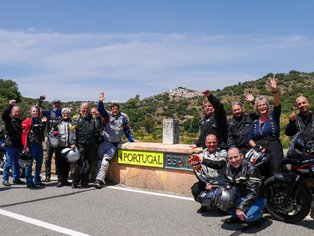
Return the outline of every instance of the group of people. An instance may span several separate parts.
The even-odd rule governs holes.
[[[4,123],[6,135],[4,140],[6,151],[6,157],[3,169],[3,186],[10,187],[9,176],[10,171],[12,168],[13,184],[25,184],[30,189],[36,189],[43,185],[40,174],[43,162],[43,146],[42,144],[45,140],[45,133],[47,133],[47,149],[45,167],[45,182],[51,182],[51,162],[53,154],[55,154],[55,162],[56,172],[58,180],[57,187],[69,185],[73,188],[92,186],[98,189],[105,185],[105,178],[110,162],[114,155],[118,144],[121,140],[124,133],[130,142],[134,142],[134,138],[129,126],[129,121],[127,115],[121,112],[119,104],[115,103],[111,105],[111,111],[107,111],[104,106],[104,92],[99,93],[99,100],[98,107],[90,107],[87,102],[83,102],[80,106],[80,110],[79,114],[71,114],[71,109],[67,107],[63,108],[60,100],[53,101],[53,110],[42,110],[41,108],[46,96],[41,95],[36,105],[31,107],[29,117],[22,121],[20,118],[20,109],[15,100],[9,100],[9,106],[2,111],[2,119]],[[78,153],[78,159],[73,163],[72,184],[68,181],[71,164],[65,156],[68,149],[74,152]],[[20,179],[20,164],[22,160],[22,156],[26,156],[30,157],[30,164],[25,166],[25,175],[26,183]],[[33,160],[36,163],[34,176],[32,174]]]
[[[110,162],[124,133],[130,142],[134,142],[134,138],[129,126],[129,121],[127,115],[121,112],[119,105],[115,103],[111,105],[111,111],[106,110],[104,104],[105,97],[103,91],[99,95],[98,107],[90,107],[86,101],[81,104],[79,114],[71,114],[71,109],[67,107],[63,108],[60,100],[53,101],[53,110],[41,110],[45,96],[40,97],[36,106],[31,107],[29,117],[22,122],[20,118],[20,109],[15,100],[9,100],[9,106],[2,111],[2,119],[5,125],[6,134],[5,139],[6,157],[3,174],[3,186],[10,186],[9,173],[11,168],[13,175],[13,184],[24,184],[31,189],[37,188],[43,185],[40,174],[43,161],[43,142],[47,133],[47,152],[45,166],[45,182],[50,182],[51,174],[51,162],[53,154],[55,154],[56,173],[58,178],[57,188],[69,184],[73,188],[91,186],[100,189],[106,184],[105,179]],[[191,188],[194,199],[202,204],[198,212],[208,211],[208,206],[204,201],[214,202],[219,194],[219,186],[224,185],[236,190],[238,197],[233,207],[227,210],[232,216],[225,223],[244,221],[253,223],[260,221],[266,201],[262,188],[262,177],[260,171],[250,162],[243,157],[252,148],[259,152],[267,153],[269,158],[266,164],[264,175],[271,176],[278,172],[283,155],[283,151],[280,139],[280,120],[281,110],[280,91],[277,78],[272,77],[267,80],[273,96],[273,111],[270,113],[270,104],[264,95],[256,98],[250,93],[244,93],[244,99],[255,106],[255,113],[245,114],[243,104],[233,101],[231,110],[232,118],[228,120],[223,104],[208,90],[202,91],[206,98],[203,104],[203,111],[204,115],[201,122],[201,130],[199,138],[192,147],[191,163],[198,181]],[[309,138],[313,140],[314,116],[307,98],[299,95],[296,99],[296,106],[300,112],[290,114],[288,124],[285,130],[285,135],[292,136],[301,131]],[[32,173],[32,163],[25,167],[26,184],[20,178],[19,160],[22,153],[27,153],[36,163],[34,177]],[[71,165],[63,155],[66,148],[79,153],[79,157],[73,166],[72,183],[68,181]],[[201,146],[203,150],[200,154],[192,151]],[[57,140],[57,144],[51,140]]]
[[[245,114],[244,109],[242,104],[238,102],[233,102],[231,110],[232,114],[232,119],[227,119],[225,110],[222,103],[215,98],[208,89],[202,92],[206,98],[203,104],[204,114],[201,127],[201,132],[198,140],[192,147],[190,161],[193,167],[195,175],[198,180],[191,188],[192,193],[196,201],[202,204],[197,212],[201,213],[206,211],[215,204],[219,204],[219,198],[222,193],[220,186],[225,186],[230,189],[230,192],[235,192],[238,197],[231,209],[224,209],[232,215],[229,219],[224,220],[224,223],[246,222],[250,224],[261,222],[263,210],[266,206],[266,200],[263,189],[263,179],[271,176],[278,172],[280,168],[281,159],[283,158],[283,149],[280,140],[280,117],[281,111],[280,90],[278,84],[278,79],[271,76],[268,80],[268,84],[273,96],[273,111],[271,112],[269,102],[264,95],[256,98],[249,92],[244,93],[244,99],[255,106],[255,113]],[[289,117],[289,122],[286,127],[285,134],[291,137],[300,132],[309,140],[314,140],[314,115],[310,108],[309,100],[303,96],[297,96],[295,104],[300,113],[292,112]],[[245,158],[245,154],[252,149],[268,157],[262,169],[258,169],[255,165]],[[197,147],[202,147],[203,150],[200,154],[195,151]]]

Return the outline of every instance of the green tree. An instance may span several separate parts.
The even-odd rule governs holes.
[[[9,100],[13,99],[17,101],[17,103],[20,103],[21,101],[21,95],[19,91],[18,92],[18,87],[17,83],[11,80],[8,80],[0,79],[0,109],[2,110],[3,108],[7,106]]]
[[[146,132],[148,133],[152,133],[155,127],[155,121],[152,119],[145,119],[144,122],[144,127]]]

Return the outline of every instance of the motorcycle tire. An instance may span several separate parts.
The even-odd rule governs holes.
[[[312,197],[307,189],[304,185],[300,188],[298,194],[294,193],[291,199],[286,202],[284,201],[291,187],[291,183],[284,182],[279,180],[274,177],[271,177],[265,181],[264,186],[267,193],[267,204],[266,208],[268,212],[271,216],[277,220],[282,221],[288,223],[295,223],[300,221],[304,219],[308,215],[311,208],[311,201]]]

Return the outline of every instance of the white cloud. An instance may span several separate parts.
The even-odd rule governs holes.
[[[108,100],[124,101],[138,94],[143,98],[174,87],[181,86],[197,89],[209,88],[214,89],[249,80],[253,80],[270,72],[287,72],[292,69],[304,71],[312,71],[314,47],[313,40],[301,35],[291,35],[279,37],[273,37],[265,35],[231,35],[181,34],[177,33],[169,34],[140,33],[134,34],[107,34],[103,33],[93,34],[64,34],[53,32],[37,32],[33,30],[24,32],[0,30],[0,46],[1,56],[0,61],[1,77],[17,81],[23,96],[36,97],[44,93],[52,100],[58,98],[65,100],[94,100],[100,90],[105,90]]]

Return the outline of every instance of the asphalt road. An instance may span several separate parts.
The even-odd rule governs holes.
[[[47,236],[62,235],[125,235],[129,236],[136,235],[174,235],[220,235],[286,235],[314,235],[314,221],[308,217],[298,224],[287,224],[273,220],[265,214],[266,221],[260,226],[256,228],[244,228],[240,225],[224,225],[220,221],[228,217],[220,212],[213,210],[204,214],[197,214],[196,210],[200,207],[198,203],[194,202],[190,196],[180,196],[129,188],[119,185],[111,186],[98,190],[93,188],[75,189],[68,187],[56,188],[56,181],[53,181],[40,190],[30,190],[22,186],[12,186],[8,188],[0,185],[0,235],[12,236],[21,235],[26,236],[43,235]]]

